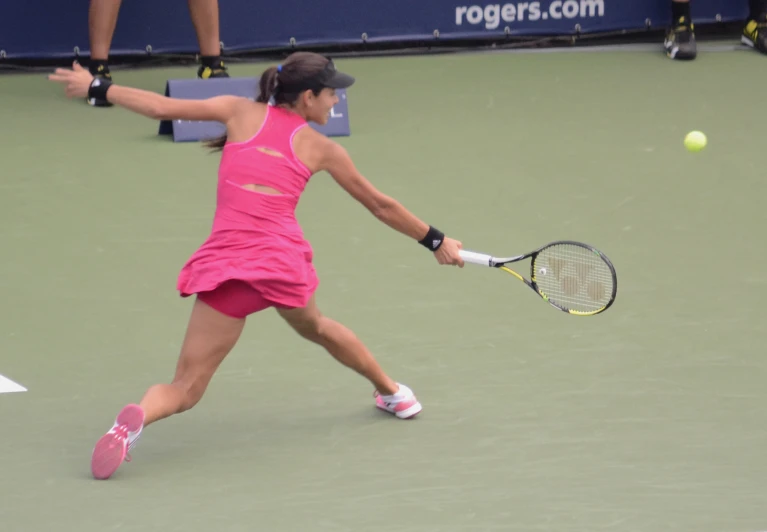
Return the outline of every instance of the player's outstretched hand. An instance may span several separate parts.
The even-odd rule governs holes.
[[[71,98],[85,98],[88,94],[91,82],[93,81],[93,77],[88,70],[84,68],[78,63],[74,61],[72,69],[62,68],[57,68],[54,73],[49,75],[48,79],[62,84],[65,88],[65,95]]]
[[[462,268],[464,267],[464,262],[459,253],[462,248],[462,243],[449,237],[445,237],[444,242],[434,254],[439,264],[444,265],[451,265],[458,266]]]

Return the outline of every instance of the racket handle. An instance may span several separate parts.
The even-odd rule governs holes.
[[[465,250],[460,250],[459,253],[464,262],[469,263],[490,267],[493,258],[491,255],[483,254]]]

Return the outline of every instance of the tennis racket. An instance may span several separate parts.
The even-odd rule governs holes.
[[[592,316],[605,311],[614,303],[617,292],[617,275],[613,264],[603,253],[589,245],[573,241],[556,241],[523,255],[501,258],[471,251],[461,250],[460,254],[464,262],[501,269],[522,281],[542,298],[556,308],[571,315],[582,316]],[[529,280],[511,269],[506,265],[524,260],[531,257],[530,276]]]

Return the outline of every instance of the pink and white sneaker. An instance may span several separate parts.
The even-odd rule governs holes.
[[[388,396],[381,395],[376,391],[374,395],[376,403],[376,407],[392,414],[401,419],[410,419],[422,411],[422,405],[418,401],[412,390],[406,386],[398,383],[400,388],[396,394]]]
[[[137,404],[129,404],[120,411],[112,428],[103,436],[97,442],[92,453],[91,470],[95,479],[103,480],[113,475],[123,461],[130,461],[129,451],[134,447],[142,431],[145,417],[143,409]]]

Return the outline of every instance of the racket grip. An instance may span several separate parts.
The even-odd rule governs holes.
[[[483,254],[465,250],[460,250],[459,253],[464,262],[469,263],[490,267],[493,258],[491,255]]]

